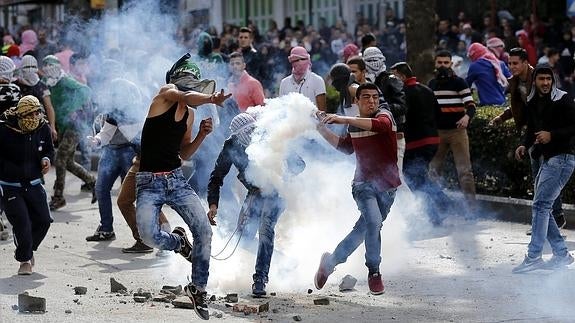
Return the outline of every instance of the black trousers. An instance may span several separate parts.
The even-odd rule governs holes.
[[[53,220],[51,217],[47,201],[46,193],[42,185],[38,185],[23,187],[17,187],[5,185],[1,185],[2,192],[1,203],[7,218],[13,228],[14,242],[16,246],[15,259],[20,262],[24,262],[30,260],[42,241],[44,239]]]

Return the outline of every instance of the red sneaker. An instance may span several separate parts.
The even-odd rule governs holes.
[[[326,282],[330,274],[334,272],[334,267],[329,264],[329,259],[331,256],[331,254],[327,252],[323,254],[321,258],[319,267],[315,275],[314,280],[315,287],[319,290],[322,289]]]
[[[381,276],[382,275],[378,272],[368,275],[368,283],[370,290],[371,294],[376,295],[380,295],[384,293],[384,285]]]

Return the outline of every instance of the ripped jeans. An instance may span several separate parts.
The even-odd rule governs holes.
[[[160,230],[159,219],[161,207],[166,203],[179,214],[187,225],[193,237],[192,260],[192,282],[196,287],[205,288],[209,274],[209,263],[210,259],[212,231],[205,211],[198,196],[184,178],[181,168],[177,168],[169,173],[160,175],[149,172],[137,172],[136,177],[136,213],[138,229],[142,240],[148,245],[165,250],[179,250],[181,246],[179,237],[174,234]]]

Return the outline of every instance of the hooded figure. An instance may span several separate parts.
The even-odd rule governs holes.
[[[223,63],[223,58],[218,54],[213,52],[213,41],[211,35],[205,32],[201,32],[197,38],[197,42],[198,54],[199,58],[207,61],[211,63]]]
[[[366,65],[366,77],[370,82],[374,82],[378,75],[386,71],[386,65],[385,63],[386,59],[380,49],[376,47],[369,47],[364,51],[363,58]]]
[[[256,120],[251,114],[247,113],[241,113],[234,117],[231,122],[230,125],[231,136],[236,136],[240,144],[245,147],[249,146],[251,140],[251,136],[256,126],[255,124]]]
[[[292,66],[292,74],[297,82],[304,78],[306,74],[311,68],[311,63],[310,56],[306,49],[300,46],[295,46],[290,52],[288,59]]]
[[[42,70],[44,77],[44,82],[47,86],[52,87],[56,85],[64,75],[61,64],[59,60],[56,56],[52,55],[48,55],[42,60],[43,64]]]
[[[38,99],[30,94],[20,99],[16,107],[12,107],[3,113],[2,119],[6,120],[8,127],[20,133],[31,133],[41,126],[46,123],[43,114],[41,113],[42,107]]]
[[[216,84],[214,80],[209,80],[207,79],[201,80],[201,72],[198,66],[191,59],[191,55],[188,52],[177,61],[166,74],[166,83],[174,84],[181,91],[194,91],[206,94],[214,93]]]
[[[20,48],[20,54],[21,56],[26,54],[31,51],[34,51],[38,43],[38,38],[36,32],[33,30],[27,30],[22,33],[22,40],[19,50]]]
[[[15,65],[13,61],[9,58],[5,56],[0,56],[0,114],[1,114],[8,109],[15,106],[20,98],[21,97],[21,93],[20,89],[17,85],[12,83],[14,73],[15,69]]]
[[[40,80],[38,73],[38,65],[37,61],[35,57],[30,55],[23,55],[21,65],[18,71],[18,78],[21,83],[28,86],[35,86]]]
[[[511,73],[504,62],[498,60],[493,53],[480,43],[473,43],[468,50],[468,55],[472,62],[469,67],[466,80],[469,86],[475,83],[477,89],[480,105],[502,105],[506,102],[505,93],[505,89],[508,85],[507,77],[511,77]]]

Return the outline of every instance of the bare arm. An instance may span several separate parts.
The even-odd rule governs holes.
[[[316,104],[317,108],[321,111],[326,111],[327,104],[326,103],[326,95],[324,92],[323,94],[317,95],[316,98]]]
[[[347,124],[359,128],[366,130],[372,130],[372,119],[370,118],[353,117],[347,116],[341,116],[334,114],[328,114],[322,121],[323,123],[330,124]]]
[[[189,109],[188,124],[187,130],[182,139],[180,149],[180,155],[181,159],[187,160],[195,153],[202,143],[208,134],[213,130],[212,119],[208,118],[201,121],[198,133],[192,142],[191,137],[191,130],[194,118],[193,110]]]

